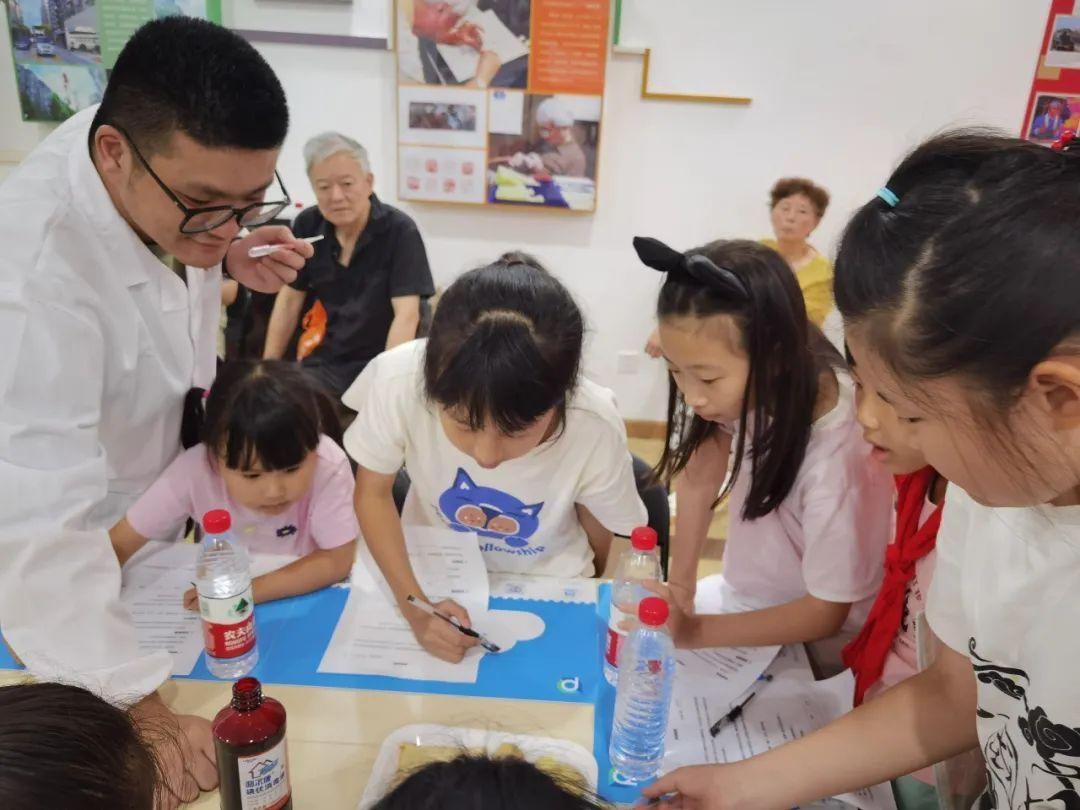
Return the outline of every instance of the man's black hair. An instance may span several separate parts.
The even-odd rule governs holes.
[[[193,17],[171,16],[146,23],[134,33],[121,52],[112,71],[90,133],[91,144],[98,126],[109,124],[124,130],[146,156],[161,148],[176,130],[182,132],[204,146],[249,149],[270,149],[282,145],[288,128],[288,111],[284,91],[270,66],[248,41],[226,28]]]

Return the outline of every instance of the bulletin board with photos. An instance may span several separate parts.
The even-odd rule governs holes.
[[[399,197],[404,200],[594,211],[611,0],[453,0],[437,3],[420,0],[397,0],[396,11],[398,85]]]
[[[80,110],[101,102],[108,73],[131,34],[148,20],[174,15],[188,15],[221,23],[221,0],[60,0],[1,0],[9,31],[18,94],[23,120],[63,121]]]
[[[1080,0],[1052,0],[1022,127],[1022,137],[1046,145],[1053,143],[1067,128],[1080,132]]]

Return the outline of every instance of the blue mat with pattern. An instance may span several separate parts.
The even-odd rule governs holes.
[[[257,632],[260,646],[260,661],[252,674],[267,683],[276,684],[413,692],[584,703],[591,703],[602,680],[594,604],[559,603],[546,601],[491,598],[491,609],[527,611],[539,615],[546,625],[544,633],[534,640],[519,643],[505,653],[483,656],[477,682],[470,684],[410,680],[379,676],[319,673],[318,667],[349,594],[346,588],[330,588],[256,607]],[[201,656],[190,674],[180,678],[213,680]],[[18,668],[6,649],[0,644],[0,669]],[[576,681],[579,688],[567,692],[566,683]]]

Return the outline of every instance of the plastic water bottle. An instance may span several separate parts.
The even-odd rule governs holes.
[[[675,674],[674,644],[664,626],[668,618],[669,608],[666,601],[657,597],[650,597],[641,601],[639,608],[640,627],[629,636],[620,657],[620,672],[610,746],[610,760],[615,769],[630,780],[640,783],[656,776],[665,753],[665,743],[672,690]]]
[[[224,679],[237,679],[249,673],[258,660],[254,618],[254,605],[248,558],[244,550],[236,545],[231,534],[231,518],[228,511],[219,509],[207,512],[203,518],[204,535],[196,566],[196,585],[203,630],[207,667],[214,676]]]
[[[662,571],[657,546],[658,540],[657,533],[650,527],[637,527],[631,534],[631,548],[624,552],[617,565],[612,590],[608,629],[604,659],[604,674],[609,683],[616,685],[618,678],[619,650],[625,640],[627,632],[621,628],[622,623],[635,616],[638,604],[650,593],[641,585],[645,580],[661,580]],[[633,613],[624,613],[622,607],[630,607]]]

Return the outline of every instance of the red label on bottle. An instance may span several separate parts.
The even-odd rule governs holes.
[[[214,624],[203,620],[204,643],[207,653],[214,658],[226,659],[239,657],[251,651],[256,642],[254,622],[254,616],[252,613],[245,621],[231,625]]]
[[[605,652],[605,660],[612,667],[617,668],[620,649],[629,633],[622,627],[633,617],[613,605],[610,611],[607,642]]]
[[[617,667],[619,650],[625,635],[620,633],[609,627],[605,655],[605,659],[608,664],[613,667]]]
[[[239,657],[251,651],[255,644],[255,633],[252,588],[248,586],[242,593],[227,598],[215,598],[199,594],[200,614],[203,621],[204,646],[207,652],[212,657],[226,659]]]

